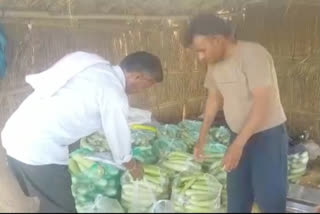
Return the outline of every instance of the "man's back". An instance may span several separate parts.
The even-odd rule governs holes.
[[[121,81],[112,71],[111,66],[104,64],[98,64],[87,69],[79,73],[70,80],[67,84],[51,97],[40,99],[34,94],[31,94],[21,105],[8,121],[2,133],[2,140],[5,148],[9,156],[15,157],[16,159],[28,164],[36,165],[49,164],[66,164],[68,156],[68,145],[72,144],[82,137],[90,134],[98,130],[102,129],[100,111],[100,100],[109,91],[111,95],[115,90],[119,91],[123,99],[126,100],[126,96],[123,89],[121,94]]]

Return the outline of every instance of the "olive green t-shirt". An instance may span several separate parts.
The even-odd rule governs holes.
[[[280,98],[277,78],[273,60],[272,57],[266,49],[260,45],[256,43],[242,41],[238,41],[237,46],[232,56],[225,60],[208,66],[208,70],[205,81],[205,87],[209,90],[217,90],[223,95],[223,108],[226,120],[232,131],[239,133],[244,126],[248,118],[253,102],[252,89],[262,87],[273,87],[273,92],[269,104],[267,119],[257,132],[263,131],[279,125],[285,122],[286,118]]]

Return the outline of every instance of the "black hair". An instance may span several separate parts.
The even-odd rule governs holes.
[[[200,14],[192,19],[187,29],[185,35],[184,44],[187,48],[188,47],[192,44],[193,40],[193,38],[197,35],[209,36],[220,35],[227,37],[232,37],[232,29],[231,24],[213,14]]]
[[[160,59],[156,56],[144,51],[140,51],[127,55],[120,63],[120,67],[127,72],[135,71],[138,72],[144,72],[150,74],[155,81],[160,83],[163,79],[163,72],[161,63]]]

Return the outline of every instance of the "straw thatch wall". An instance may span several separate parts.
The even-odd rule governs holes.
[[[267,8],[262,5],[257,5],[247,9],[246,17],[246,21],[239,26],[239,36],[253,41],[257,41],[264,45],[271,53],[274,58],[277,71],[282,101],[288,118],[288,123],[289,131],[293,134],[297,134],[304,130],[309,130],[314,138],[319,142],[320,138],[320,42],[320,31],[319,6],[313,6],[292,4],[287,7],[281,8]]]
[[[106,57],[113,63],[117,63],[126,54],[136,50],[147,50],[161,57],[165,70],[165,81],[143,94],[130,97],[131,103],[138,107],[150,108],[158,119],[165,122],[174,122],[182,119],[183,115],[190,116],[195,116],[200,114],[204,104],[206,93],[202,86],[205,73],[204,67],[197,63],[193,54],[180,45],[179,30],[184,27],[185,21],[172,22],[165,19],[157,21],[86,21],[38,19],[26,20],[10,18],[1,20],[5,25],[9,39],[9,46],[8,55],[9,65],[7,78],[0,81],[0,127],[2,127],[9,116],[32,90],[23,82],[26,74],[39,72],[45,69],[65,54],[77,50],[91,51]],[[274,56],[278,73],[283,103],[289,119],[289,129],[294,134],[308,128],[316,139],[320,140],[319,83],[319,61],[316,60],[319,55],[319,18],[315,8],[298,4],[290,5],[286,8],[282,6],[272,8],[266,4],[253,4],[247,8],[245,17],[234,16],[234,21],[237,26],[239,38],[258,41],[267,47]]]

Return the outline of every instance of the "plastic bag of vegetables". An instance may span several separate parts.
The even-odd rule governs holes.
[[[180,139],[176,138],[171,138],[168,136],[161,136],[153,142],[153,149],[155,154],[161,159],[165,158],[166,157],[172,152],[187,152],[188,148],[186,144]]]
[[[141,212],[146,213],[151,211],[153,204],[159,200],[169,198],[169,180],[168,175],[166,170],[154,165],[144,165],[144,176],[142,180],[133,180],[132,176],[127,172],[122,176],[121,181],[122,186],[121,203],[127,210],[129,212],[135,212],[133,213]]]
[[[141,146],[150,145],[152,141],[156,138],[156,128],[152,127],[153,126],[141,125],[131,125],[131,132],[132,142],[134,145]]]
[[[80,142],[80,146],[81,148],[85,148],[91,151],[96,152],[104,152],[109,151],[108,143],[103,133],[97,132],[94,133],[86,137],[82,138]]]
[[[78,206],[77,211],[77,212],[82,213],[124,213],[124,210],[118,201],[118,200],[102,196],[103,195],[97,195],[93,203],[88,203],[81,206]]]
[[[219,142],[221,144],[228,146],[230,142],[231,138],[231,131],[227,128],[223,126],[219,126],[221,127],[215,127],[211,128],[209,133],[212,137],[214,141]]]
[[[187,145],[190,151],[192,149],[194,145],[197,141],[199,137],[200,130],[202,123],[203,122],[199,121],[186,120],[179,123],[179,127],[181,127],[181,138]],[[210,134],[208,137],[208,140],[210,140]]]
[[[132,154],[133,152],[133,157],[143,163],[148,164],[155,164],[158,160],[158,155],[155,153],[154,153],[152,145],[147,145],[143,146],[135,146],[133,149]]]
[[[212,164],[209,168],[208,173],[212,175],[222,184],[223,188],[221,194],[221,204],[224,206],[228,205],[227,204],[227,174],[223,169],[222,163],[221,160],[213,163]]]
[[[195,173],[191,174],[182,174],[174,180],[172,192],[172,196],[171,200],[173,204],[173,208],[175,212],[182,213],[206,213],[219,212],[221,207],[220,200],[222,186],[215,177],[209,174],[199,173]]]
[[[308,152],[302,152],[304,153],[299,153],[291,155],[288,156],[288,178],[289,182],[293,183],[297,183],[304,174],[306,173],[308,161],[309,161],[309,157]]]
[[[77,210],[82,208],[84,206],[94,203],[94,201],[99,194],[106,197],[115,198],[120,198],[120,184],[121,170],[111,165],[99,162],[97,162],[87,159],[86,156],[90,154],[90,150],[80,149],[72,153],[69,162],[69,170],[71,174],[72,180],[72,192],[75,199],[76,205]]]
[[[162,125],[158,127],[157,128],[157,133],[158,137],[164,137],[175,138],[179,138],[181,133],[181,128],[179,126],[172,124],[164,124],[166,125]]]
[[[167,169],[168,169],[173,172],[188,172],[186,171],[193,172],[201,171],[201,165],[194,160],[193,155],[187,153],[179,152],[171,152],[161,163],[161,165]]]
[[[206,144],[204,148],[205,160],[204,158],[203,166],[205,169],[206,170],[214,163],[219,162],[223,159],[224,155],[227,150],[227,148],[225,145],[217,143],[213,141],[211,141]]]

